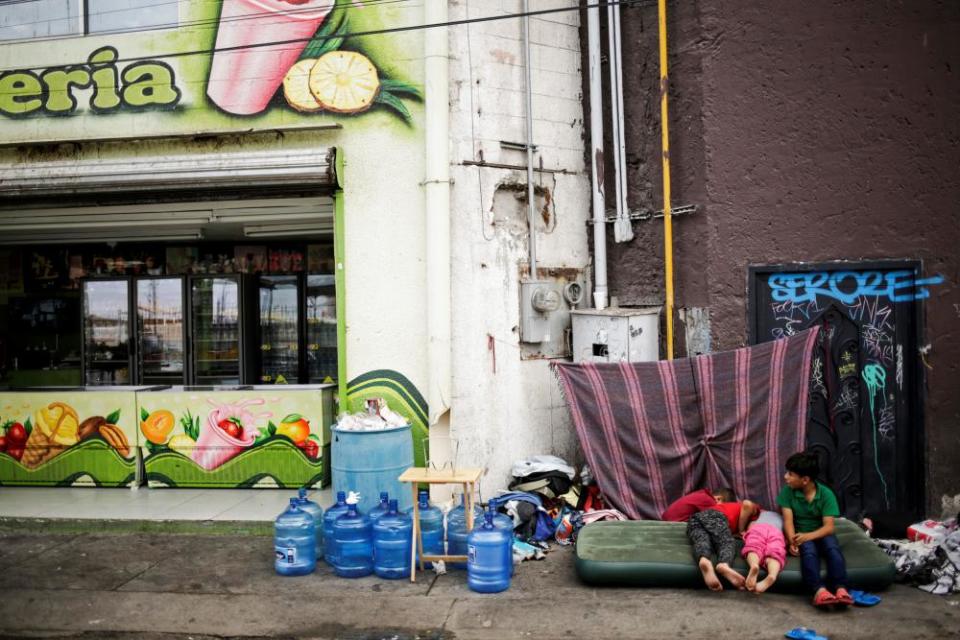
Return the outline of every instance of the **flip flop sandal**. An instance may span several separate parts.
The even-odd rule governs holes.
[[[854,606],[871,607],[881,602],[880,596],[862,591],[858,590],[851,590],[849,593],[853,600]]]
[[[854,600],[847,590],[844,588],[839,588],[835,593],[836,605],[841,607],[845,607],[854,604]]]
[[[815,630],[804,627],[797,627],[785,633],[785,637],[786,637],[792,640],[827,640],[827,638],[817,634]]]
[[[820,609],[831,609],[838,603],[836,597],[828,591],[824,589],[819,592],[814,598],[812,602],[812,605]]]

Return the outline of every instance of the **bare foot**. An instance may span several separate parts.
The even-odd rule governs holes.
[[[733,586],[739,590],[743,590],[745,587],[745,580],[743,576],[734,570],[727,564],[718,564],[715,571],[725,578]]]
[[[712,563],[706,558],[701,558],[699,562],[699,567],[706,585],[711,591],[719,592],[723,590],[723,587],[714,570]]]
[[[767,577],[757,583],[755,588],[755,592],[759,594],[764,592],[768,589],[775,583],[776,577],[768,575]]]
[[[750,591],[754,591],[757,585],[757,581],[759,574],[759,566],[750,566],[749,571],[746,577],[744,585],[746,589]]]

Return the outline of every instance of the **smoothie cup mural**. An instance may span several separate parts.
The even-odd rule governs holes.
[[[255,414],[250,410],[251,406],[264,404],[264,400],[260,399],[241,400],[234,403],[219,404],[211,399],[209,403],[215,407],[208,416],[206,423],[200,430],[196,445],[191,454],[191,459],[201,467],[209,471],[222,465],[253,444],[258,433],[255,423],[259,420],[271,417],[270,413]]]
[[[285,75],[296,62],[310,40],[333,8],[335,0],[223,0],[216,41],[207,88],[207,95],[216,105],[226,112],[239,115],[253,115],[263,111],[282,83]]]

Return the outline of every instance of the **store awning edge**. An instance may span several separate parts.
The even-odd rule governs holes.
[[[0,163],[0,199],[110,193],[249,187],[289,187],[337,188],[335,147],[324,148],[221,151],[196,153],[158,154],[143,157],[40,160],[33,162]]]

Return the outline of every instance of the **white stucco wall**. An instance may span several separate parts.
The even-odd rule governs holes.
[[[460,442],[460,463],[488,468],[481,487],[485,498],[508,484],[511,464],[524,456],[549,452],[574,461],[580,454],[568,412],[547,360],[521,360],[519,340],[519,275],[529,259],[525,204],[499,186],[526,184],[526,152],[501,148],[501,141],[525,142],[525,79],[522,20],[515,18],[453,27],[450,31],[451,110],[453,373],[449,434]],[[586,223],[590,215],[589,166],[585,166],[578,11],[570,11],[531,18],[535,163],[558,173],[536,173],[535,182],[549,189],[556,210],[547,224],[538,216],[536,234],[538,266],[583,268],[590,264]],[[521,12],[521,0],[459,0],[450,3],[450,20]],[[574,0],[530,0],[530,10],[577,6]],[[476,167],[463,162],[480,161],[521,166],[519,170]]]

